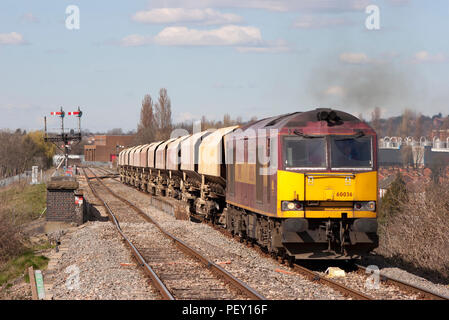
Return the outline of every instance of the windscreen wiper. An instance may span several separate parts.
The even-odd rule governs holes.
[[[343,141],[355,139],[360,138],[365,136],[365,133],[363,131],[359,131],[355,134],[350,136],[343,136],[345,137],[338,139],[338,138],[335,140],[339,141]]]
[[[317,138],[322,138],[325,136],[315,135],[311,136],[311,135],[304,134],[303,132],[296,129],[292,132],[296,135],[306,138],[312,138],[310,139]]]

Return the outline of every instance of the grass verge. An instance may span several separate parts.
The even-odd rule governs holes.
[[[31,266],[36,270],[42,270],[46,268],[49,260],[48,258],[42,255],[36,254],[36,250],[26,250],[23,254],[17,257],[12,259],[6,263],[0,269],[0,286],[10,281],[15,279],[24,274],[25,274],[25,281],[29,283],[29,277],[27,272],[26,274],[27,269]]]

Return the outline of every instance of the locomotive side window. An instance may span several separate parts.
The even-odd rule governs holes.
[[[285,137],[283,141],[284,165],[285,169],[310,168],[316,168],[323,169],[327,167],[326,160],[326,143],[325,138],[314,138],[292,137]]]
[[[371,137],[362,137],[358,138],[350,137],[334,137],[336,136],[330,138],[331,144],[331,168],[372,168],[373,164],[372,157],[372,150]]]

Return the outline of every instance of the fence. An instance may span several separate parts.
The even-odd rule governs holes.
[[[31,183],[32,179],[32,172],[30,169],[29,171],[25,171],[24,173],[14,176],[6,178],[0,180],[0,188],[5,187],[13,183],[22,182],[24,182]],[[43,173],[39,173],[37,176],[37,183],[45,183],[49,178],[49,174],[50,173],[47,172]]]
[[[15,176],[10,177],[0,180],[0,187],[5,187],[13,183],[23,181],[27,181],[25,182],[31,181],[31,171],[27,171],[23,173]]]

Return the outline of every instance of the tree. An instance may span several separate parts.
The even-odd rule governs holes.
[[[445,130],[449,129],[449,114],[448,116],[444,118],[441,129]]]
[[[123,135],[123,131],[122,128],[114,128],[109,130],[108,130],[106,134],[109,135]]]
[[[402,163],[404,167],[408,167],[410,164],[414,164],[413,154],[412,147],[408,145],[404,145],[400,147],[400,152]]]
[[[172,121],[171,108],[171,102],[169,96],[168,98],[167,89],[161,87],[159,94],[159,98],[157,103],[155,106],[155,113],[154,118],[158,129],[155,135],[158,140],[164,140],[169,138],[173,127]]]
[[[416,140],[419,141],[419,140],[424,133],[423,130],[423,122],[424,120],[421,114],[419,114],[416,119],[415,134],[415,136],[414,134]]]
[[[412,118],[412,113],[410,110],[406,109],[405,109],[402,115],[402,120],[399,132],[401,137],[405,137],[410,136],[411,129],[410,126],[410,121]]]
[[[23,131],[17,130],[13,133],[5,130],[0,131],[0,177],[12,176],[17,174],[22,173],[26,170],[30,170],[32,165],[37,165],[42,168],[50,167],[52,158],[55,153],[56,147],[53,145],[44,141],[43,131],[34,131],[27,134]]]
[[[380,128],[380,121],[381,111],[379,107],[376,107],[371,114],[372,119],[371,122],[373,129],[377,132],[379,132]]]
[[[153,111],[153,102],[151,97],[148,93],[142,101],[141,113],[136,136],[136,144],[146,144],[155,141],[155,134],[157,130],[154,116]]]
[[[438,185],[440,182],[440,177],[444,177],[444,171],[447,165],[445,159],[439,156],[435,156],[432,160],[432,161],[429,167],[431,170],[431,176],[430,176],[433,183]]]
[[[400,172],[398,172],[395,179],[387,190],[382,200],[379,212],[380,218],[382,220],[386,219],[390,216],[395,214],[401,210],[401,205],[407,201],[408,197],[407,192],[406,185]]]
[[[41,159],[42,165],[43,167],[47,167],[51,166],[53,156],[55,155],[56,151],[56,146],[53,144],[49,142],[45,142],[44,137],[44,133],[41,131],[32,131],[27,134],[27,135],[30,139],[36,146],[37,151],[35,156],[39,157]]]
[[[395,133],[394,124],[393,118],[388,118],[387,123],[386,135],[389,137],[392,137],[394,134]]]
[[[223,123],[224,127],[228,127],[233,125],[233,122],[232,122],[230,114],[226,113],[223,118]]]

